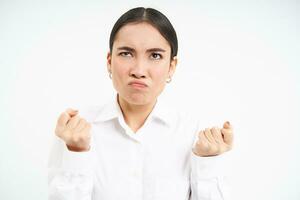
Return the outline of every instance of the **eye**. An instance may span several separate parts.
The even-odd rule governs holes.
[[[151,56],[151,58],[157,60],[162,58],[162,55],[158,53],[152,53]]]
[[[131,52],[125,51],[124,52],[120,52],[118,55],[125,57],[129,57],[132,56]]]

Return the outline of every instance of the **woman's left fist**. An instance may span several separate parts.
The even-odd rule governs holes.
[[[213,156],[218,155],[230,150],[232,148],[233,142],[233,129],[229,122],[227,122],[229,121],[225,122],[222,129],[220,129],[217,127],[210,128],[212,129],[207,128],[203,131],[200,131],[198,135],[198,139],[193,149],[192,150],[196,155],[201,156]]]

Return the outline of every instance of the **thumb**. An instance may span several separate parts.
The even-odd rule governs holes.
[[[68,117],[72,117],[78,114],[78,110],[72,109],[73,108],[68,108],[66,111],[66,113],[70,116]]]
[[[232,126],[229,121],[227,121],[223,124],[223,128],[226,129],[231,129],[232,127]]]
[[[223,128],[222,130],[221,128],[221,132],[223,136],[224,142],[229,145],[232,145],[233,141],[233,131],[232,127],[233,128],[229,121],[228,121],[224,123]]]

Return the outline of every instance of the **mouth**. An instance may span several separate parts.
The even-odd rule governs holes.
[[[130,86],[137,89],[142,89],[147,87],[149,86],[145,83],[141,81],[133,81],[129,83]]]

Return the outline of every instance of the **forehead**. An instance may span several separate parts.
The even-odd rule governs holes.
[[[114,46],[129,46],[136,49],[141,49],[158,48],[162,48],[166,50],[166,51],[170,51],[170,46],[168,42],[160,33],[155,27],[148,23],[144,22],[139,22],[141,23],[131,23],[127,24],[120,29],[116,35],[114,43]]]

